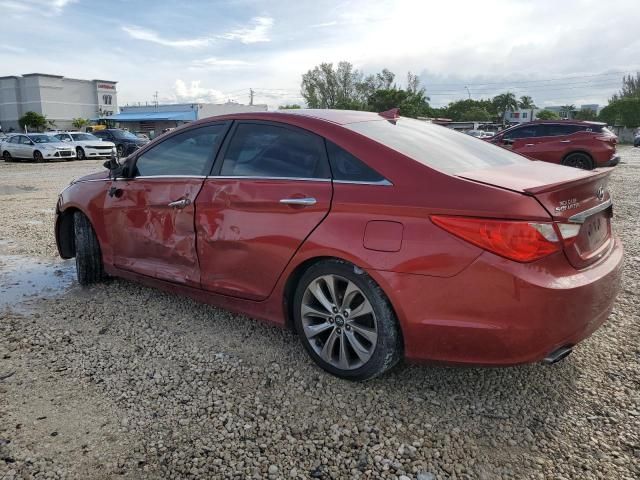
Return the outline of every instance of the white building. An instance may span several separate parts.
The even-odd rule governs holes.
[[[107,80],[82,80],[47,74],[33,73],[20,76],[10,76],[0,77],[0,124],[5,132],[11,129],[20,130],[18,120],[27,112],[32,111],[46,116],[48,120],[54,122],[55,128],[62,129],[72,128],[72,119],[77,118],[94,118],[112,115],[117,112],[117,95],[116,82]]]
[[[518,124],[536,120],[536,114],[541,110],[537,108],[531,109],[520,109],[506,112],[505,117],[505,121],[511,124]]]

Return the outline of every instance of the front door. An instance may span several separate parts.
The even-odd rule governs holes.
[[[201,284],[204,289],[228,295],[261,301],[269,296],[284,269],[304,240],[324,218],[330,209],[332,194],[330,171],[323,139],[306,131],[276,123],[243,121],[237,122],[227,144],[214,169],[215,174],[207,179],[196,203],[197,242],[201,268]]]
[[[106,200],[105,211],[107,228],[111,236],[111,243],[114,247],[114,262],[117,267],[164,280],[199,287],[200,277],[194,226],[195,201],[201,189],[205,176],[210,169],[219,144],[228,126],[225,122],[192,129],[171,135],[137,157],[131,167],[132,178],[114,180]]]

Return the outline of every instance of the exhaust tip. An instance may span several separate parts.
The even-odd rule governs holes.
[[[546,357],[544,358],[543,363],[551,365],[557,363],[565,358],[570,355],[573,350],[573,345],[566,345],[561,347],[560,347],[552,352]]]

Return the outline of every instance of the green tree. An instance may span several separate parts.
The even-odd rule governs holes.
[[[564,113],[563,118],[570,119],[574,118],[574,115],[576,111],[576,106],[572,104],[568,104],[566,105],[561,106],[561,112]]]
[[[76,118],[72,119],[72,126],[77,129],[81,129],[86,126],[90,123],[88,119],[86,119],[78,117],[79,118]]]
[[[589,121],[593,121],[597,120],[597,114],[594,110],[588,109],[583,109],[576,111],[574,117],[576,120]]]
[[[485,109],[480,107],[474,106],[465,112],[459,117],[461,121],[489,121],[496,116],[491,114]]]
[[[277,108],[280,110],[293,109],[300,109],[301,107],[300,105],[296,104],[286,104],[285,105],[281,105]]]
[[[515,95],[511,92],[505,92],[507,93],[500,94],[494,97],[492,101],[498,114],[500,114],[502,122],[504,123],[506,119],[506,113],[509,111],[514,111],[518,109],[518,102]]]
[[[19,120],[19,124],[22,129],[30,129],[38,131],[44,130],[50,123],[45,116],[32,111],[27,111]]]
[[[545,110],[538,111],[536,115],[537,119],[542,120],[558,120],[560,117],[554,112],[553,111],[544,109]]]
[[[416,118],[419,116],[428,116],[430,113],[428,98],[422,88],[414,92],[395,88],[377,90],[368,98],[367,105],[367,109],[376,112],[381,112],[396,108],[400,108],[400,115],[407,117]]]
[[[631,75],[623,76],[622,84],[622,88],[618,93],[614,94],[610,101],[613,102],[625,98],[629,98],[640,97],[640,72],[636,72],[635,76]]]
[[[431,112],[438,117],[448,118],[454,121],[464,121],[477,120],[488,121],[493,119],[497,116],[497,112],[491,100],[483,100],[465,99],[449,103],[447,107]]]
[[[528,110],[530,111],[529,118],[530,120],[534,120],[534,110],[536,106],[531,96],[521,96],[519,102],[518,101],[519,107],[519,108],[524,110]]]
[[[626,97],[610,102],[607,106],[602,109],[598,118],[609,125],[613,125],[624,126],[630,128],[635,128],[640,126],[640,97]]]
[[[302,76],[301,93],[307,105],[311,108],[362,109],[365,105],[358,86],[362,81],[362,73],[354,69],[350,62],[339,62],[335,70],[332,63],[323,63],[310,70]]]

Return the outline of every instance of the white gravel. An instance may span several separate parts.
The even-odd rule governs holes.
[[[640,479],[640,348],[639,343],[640,291],[640,149],[621,147],[623,162],[615,171],[611,187],[615,203],[615,227],[626,248],[624,287],[610,320],[566,360],[554,366],[533,365],[504,369],[454,368],[403,365],[383,377],[364,384],[348,383],[325,374],[312,364],[293,334],[211,307],[128,282],[115,281],[83,290],[69,280],[72,263],[56,263],[52,231],[53,208],[58,191],[72,178],[99,169],[99,161],[52,164],[0,164],[0,296],[24,287],[32,296],[6,304],[0,318],[0,479],[27,478],[281,478],[500,479]],[[51,273],[41,285],[17,275],[16,256],[25,256],[25,264]]]

